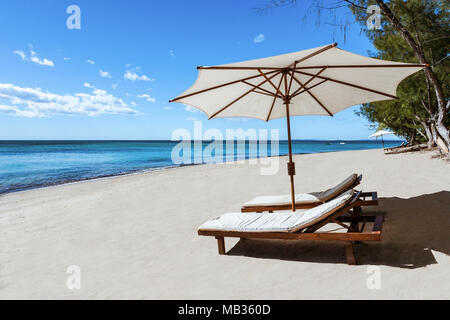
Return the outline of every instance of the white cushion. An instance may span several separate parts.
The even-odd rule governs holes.
[[[328,202],[311,209],[292,212],[278,212],[274,214],[260,213],[228,213],[216,218],[210,220],[200,226],[199,230],[241,231],[246,232],[294,232],[314,224],[320,220],[324,219],[344,206],[349,200],[353,194],[353,190],[350,190]]]
[[[343,192],[354,184],[358,176],[357,174],[353,174],[334,187],[320,192],[315,192],[300,194],[295,194],[295,204],[311,204],[323,202],[327,201],[335,197]],[[287,205],[291,204],[291,199],[290,195],[280,195],[272,196],[259,196],[244,204],[244,207],[260,206],[281,205]]]

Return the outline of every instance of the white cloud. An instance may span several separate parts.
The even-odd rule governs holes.
[[[92,65],[95,65],[95,61],[91,60],[88,59],[86,62]]]
[[[53,67],[54,65],[54,63],[52,61],[45,58],[43,59],[40,58],[35,55],[32,55],[31,57],[31,61],[35,63],[40,65]]]
[[[124,78],[128,80],[135,81],[153,81],[156,79],[152,79],[145,75],[141,75],[141,76],[136,73],[137,72],[131,71],[126,71],[125,75],[124,73]]]
[[[106,78],[111,78],[111,74],[108,72],[101,70],[100,69],[99,73],[101,77]]]
[[[104,114],[135,114],[138,112],[131,108],[121,99],[107,93],[106,91],[95,88],[88,83],[83,85],[94,90],[89,94],[85,93],[67,94],[61,95],[43,91],[37,88],[25,88],[6,83],[0,83],[0,113],[12,114],[17,116],[30,117],[45,117],[55,115],[83,115],[94,116]]]
[[[189,105],[186,105],[185,103],[185,110],[193,113],[198,113],[199,111],[198,109],[193,107]]]
[[[95,87],[90,84],[91,83],[85,82],[84,85],[84,87],[91,88],[91,89],[95,89]]]
[[[165,106],[164,105],[163,110],[171,110],[174,108],[170,106]]]
[[[112,86],[113,89],[117,89],[118,85],[118,83],[114,84]]]
[[[137,95],[138,98],[145,99],[149,102],[153,102],[152,103],[156,101],[156,99],[147,94],[140,94],[142,95]]]
[[[63,59],[64,61],[68,61],[72,59],[68,57],[64,57]]]
[[[14,53],[20,56],[22,60],[25,60],[23,61],[27,60],[27,57],[24,51],[20,50],[16,50],[15,52],[14,50]]]
[[[198,119],[194,117],[189,117],[185,119],[188,121],[197,121]]]
[[[20,56],[23,61],[28,61],[44,66],[48,66],[53,67],[54,65],[53,61],[50,60],[46,58],[40,58],[38,57],[36,52],[31,49],[32,47],[30,44],[30,52],[29,59],[25,52],[21,50],[18,50],[14,51],[14,53]]]
[[[256,43],[260,43],[264,41],[265,39],[265,35],[263,34],[259,34],[254,38],[253,42]]]
[[[171,57],[175,57],[175,53],[174,50],[170,50],[169,53],[169,54]]]

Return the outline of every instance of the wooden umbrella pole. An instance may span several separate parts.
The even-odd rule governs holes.
[[[286,108],[287,129],[288,133],[288,139],[289,157],[289,161],[287,165],[288,167],[288,174],[290,177],[291,189],[292,211],[296,211],[295,204],[295,197],[294,182],[295,168],[295,164],[292,160],[292,148],[291,137],[290,122],[289,105],[290,101],[288,96],[285,100]]]

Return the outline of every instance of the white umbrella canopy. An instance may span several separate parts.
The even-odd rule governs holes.
[[[384,130],[380,130],[370,136],[368,137],[376,137],[378,140],[378,137],[381,137],[383,148],[383,150],[385,146],[384,145],[383,135],[386,135],[395,134],[389,131]]]
[[[398,84],[406,77],[422,69],[424,65],[401,63],[370,58],[339,49],[335,44],[267,58],[209,67],[198,67],[199,75],[193,86],[171,101],[184,103],[202,110],[209,118],[230,117],[245,117],[261,119],[266,121],[286,116],[285,97],[290,96],[289,107],[290,116],[307,115],[333,115],[349,107],[363,103],[397,98],[396,91]]]
[[[426,67],[426,65],[387,61],[370,58],[339,49],[336,43],[320,47],[272,57],[229,64],[208,67],[200,66],[197,80],[191,87],[169,102],[179,102],[198,108],[210,118],[233,117],[244,117],[260,119],[266,121],[286,117],[287,121],[289,154],[288,173],[291,185],[292,210],[295,211],[295,200],[294,185],[295,165],[292,160],[290,116],[311,115],[320,115],[331,116],[354,105],[376,101],[395,99],[397,86],[406,77]]]
[[[369,136],[370,138],[375,137],[386,135],[395,134],[389,131],[383,130],[379,130],[381,131],[378,131],[370,136]]]

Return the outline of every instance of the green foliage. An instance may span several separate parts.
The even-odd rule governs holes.
[[[420,45],[429,64],[433,66],[433,70],[441,84],[444,92],[444,96],[448,97],[449,91],[449,81],[448,77],[450,62],[447,58],[450,34],[449,25],[448,3],[444,1],[430,0],[391,0],[388,5],[394,14]],[[357,113],[367,118],[370,122],[377,123],[381,127],[387,127],[398,134],[408,138],[413,134],[414,130],[420,130],[424,132],[419,120],[428,121],[432,115],[424,108],[423,103],[429,108],[432,114],[437,110],[437,102],[434,92],[427,84],[425,74],[421,72],[413,75],[404,80],[398,87],[397,94],[400,100],[375,102],[363,105]],[[373,43],[378,52],[370,54],[379,59],[418,63],[412,49],[387,19],[383,17],[380,30],[370,30],[364,28],[368,14],[356,7],[351,8],[358,22],[362,25],[362,29]],[[373,1],[362,0],[354,2],[360,6],[367,7]]]

